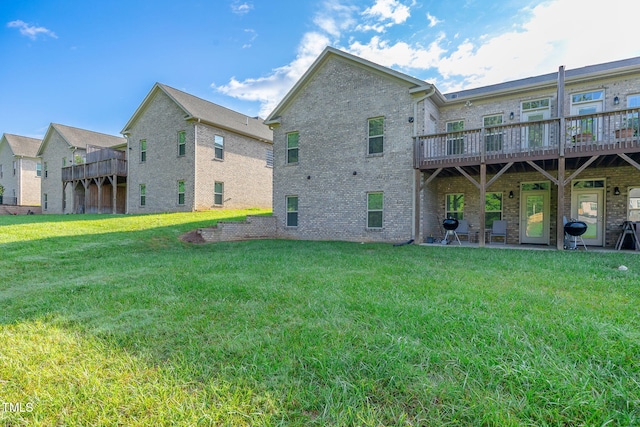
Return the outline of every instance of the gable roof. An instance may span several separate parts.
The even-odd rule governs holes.
[[[33,158],[37,157],[38,149],[41,143],[41,140],[33,138],[10,134],[5,133],[2,138],[2,141],[6,141],[11,150],[16,157],[28,157]]]
[[[451,102],[489,96],[495,96],[505,92],[512,93],[530,90],[551,87],[556,88],[558,83],[559,72],[554,72],[546,74],[470,89],[448,93],[444,95],[447,101]],[[640,70],[640,57],[636,57],[627,59],[592,65],[574,69],[565,70],[565,84],[584,81],[604,76],[616,76],[631,73],[638,73]]]
[[[127,142],[125,138],[77,128],[64,125],[51,123],[36,154],[40,157],[53,133],[56,132],[60,135],[70,148],[76,148],[85,149],[89,145],[109,148],[107,147],[121,146]]]
[[[278,118],[290,103],[313,76],[326,62],[330,58],[339,58],[347,61],[355,65],[386,76],[397,79],[407,84],[410,88],[410,93],[415,94],[420,94],[424,92],[429,92],[433,94],[434,102],[439,105],[445,102],[444,98],[440,93],[435,86],[417,78],[405,74],[364,59],[329,46],[327,46],[310,67],[289,91],[267,118],[265,124],[278,124]]]
[[[264,125],[264,120],[257,117],[249,117],[243,114],[229,109],[160,83],[156,83],[120,133],[126,135],[130,128],[144,111],[153,98],[157,91],[162,91],[180,108],[185,112],[185,121],[196,120],[237,133],[255,138],[267,142],[272,142],[273,138],[272,132],[268,127]]]

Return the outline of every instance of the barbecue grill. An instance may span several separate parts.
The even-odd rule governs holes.
[[[571,220],[564,225],[564,231],[567,236],[569,236],[565,249],[576,250],[577,248],[578,240],[582,244],[585,250],[587,249],[582,236],[587,230],[588,226],[584,221]]]
[[[457,219],[453,218],[444,219],[442,224],[445,231],[445,235],[442,244],[448,244],[449,242],[448,238],[451,236],[451,241],[454,241],[454,238],[460,246],[461,244],[460,240],[455,230],[458,228],[459,223]]]

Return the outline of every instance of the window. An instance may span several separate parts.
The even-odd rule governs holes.
[[[146,162],[147,152],[147,141],[143,139],[144,140],[140,140],[140,162]]]
[[[638,188],[629,188],[629,196],[628,215],[627,220],[636,222],[640,220],[640,187]]]
[[[286,226],[290,227],[294,227],[298,226],[298,196],[286,196],[286,209],[287,213],[286,220]]]
[[[0,178],[3,178],[3,166],[4,165],[0,164]]]
[[[179,131],[178,134],[178,138],[177,142],[178,146],[178,156],[185,156],[186,150],[186,132],[184,131]]]
[[[43,209],[46,210],[48,209],[48,195],[49,194],[45,193],[43,195]]]
[[[447,141],[447,155],[456,155],[464,153],[464,137],[462,132],[464,129],[464,123],[463,119],[458,121],[448,122],[446,123]]]
[[[62,167],[66,167],[67,159],[68,158],[64,157],[62,159]]]
[[[384,117],[379,117],[377,118],[373,118],[368,120],[368,154],[383,154],[384,138]]]
[[[522,102],[521,107],[522,111],[521,120],[524,122],[541,122],[550,118],[550,98],[544,98]],[[527,148],[535,148],[548,145],[549,141],[549,133],[550,129],[548,123],[535,123],[523,128],[523,134],[524,146]]]
[[[36,165],[36,175],[39,177],[43,176],[42,175],[42,164],[38,162]],[[1,167],[0,169],[1,171]]]
[[[17,168],[17,162],[15,161],[13,161],[13,176],[17,175],[16,174]]]
[[[223,205],[223,200],[224,183],[220,182],[215,182],[214,185],[214,204],[217,205]]]
[[[266,167],[271,168],[273,168],[273,149],[266,149],[265,152]]]
[[[383,224],[383,192],[376,192],[374,193],[367,193],[367,228],[382,228]]]
[[[178,205],[184,205],[185,203],[185,181],[181,180],[179,181],[178,182]]]
[[[292,132],[287,134],[287,154],[286,163],[291,164],[298,163],[299,157],[299,132]]]
[[[215,159],[223,160],[224,156],[224,138],[223,136],[215,135],[214,138],[214,155]]]
[[[498,192],[485,193],[485,227],[488,228],[492,227],[494,220],[502,220],[503,193]]]
[[[451,218],[460,220],[463,219],[464,205],[464,194],[458,193],[454,194],[446,194],[445,211],[445,218]]]
[[[498,151],[502,151],[503,135],[503,130],[501,126],[503,122],[503,114],[496,114],[498,115],[485,116],[483,119],[483,125],[486,129],[485,130],[485,147],[487,152]]]
[[[634,131],[634,135],[637,135],[639,127],[639,114],[638,110],[640,107],[640,94],[635,94],[627,96],[627,108],[632,109],[632,108],[637,110],[636,111],[628,114],[623,120],[625,121],[624,126],[627,128],[632,128]]]
[[[139,188],[140,200],[140,206],[146,206],[146,185],[144,184],[140,184]]]
[[[44,162],[44,177],[47,178],[48,176],[48,163],[46,162]]]

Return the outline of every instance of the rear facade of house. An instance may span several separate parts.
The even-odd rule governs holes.
[[[128,141],[128,155],[129,159],[127,207],[129,213],[183,212],[224,208],[270,208],[272,197],[272,132],[257,118],[251,118],[168,86],[156,83],[122,131]]]
[[[4,189],[0,203],[6,205],[39,206],[40,200],[41,163],[36,154],[41,141],[37,139],[16,135],[4,134],[0,140],[0,184]]]
[[[484,245],[495,220],[507,221],[507,243],[550,245],[564,247],[564,222],[576,219],[587,223],[588,229],[583,237],[588,246],[614,247],[625,221],[640,221],[640,146],[638,142],[638,115],[640,107],[640,58],[568,70],[487,87],[443,95],[428,84],[329,47],[266,121],[274,128],[274,214],[278,219],[280,235],[294,238],[366,241],[419,241],[443,237],[442,220],[449,217],[467,221],[470,227],[469,238]]]

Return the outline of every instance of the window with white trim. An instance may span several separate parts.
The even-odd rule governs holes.
[[[384,117],[377,117],[368,119],[368,154],[382,154],[384,149]]]
[[[288,164],[294,164],[298,163],[299,159],[299,132],[291,132],[287,134],[287,140],[286,163]]]
[[[503,124],[503,114],[494,114],[496,115],[485,116],[483,119],[483,127],[485,127],[485,147],[487,152],[501,151],[503,142],[503,128],[499,125]]]
[[[224,197],[223,198],[224,188],[224,183],[222,182],[215,182],[214,185],[214,204],[219,206],[223,205]]]
[[[457,120],[457,121],[446,122],[447,142],[447,155],[458,155],[464,153],[464,137],[463,133],[464,127],[464,120]]]
[[[367,228],[373,228],[375,229],[383,227],[383,217],[384,197],[382,192],[373,192],[367,194]]]
[[[224,137],[219,135],[214,135],[214,158],[220,160],[224,159]]]
[[[179,130],[177,139],[178,149],[178,156],[183,157],[181,156],[185,156],[186,152],[186,132],[184,131],[180,131]]]
[[[146,206],[146,184],[140,184],[139,188],[140,202],[140,206]]]
[[[146,139],[142,139],[139,144],[140,150],[140,162],[146,162],[147,152],[147,141]]]
[[[286,227],[294,227],[298,226],[298,196],[286,196]]]
[[[178,205],[184,205],[185,203],[185,193],[186,189],[185,182],[184,180],[180,180],[177,182],[178,186]]]

